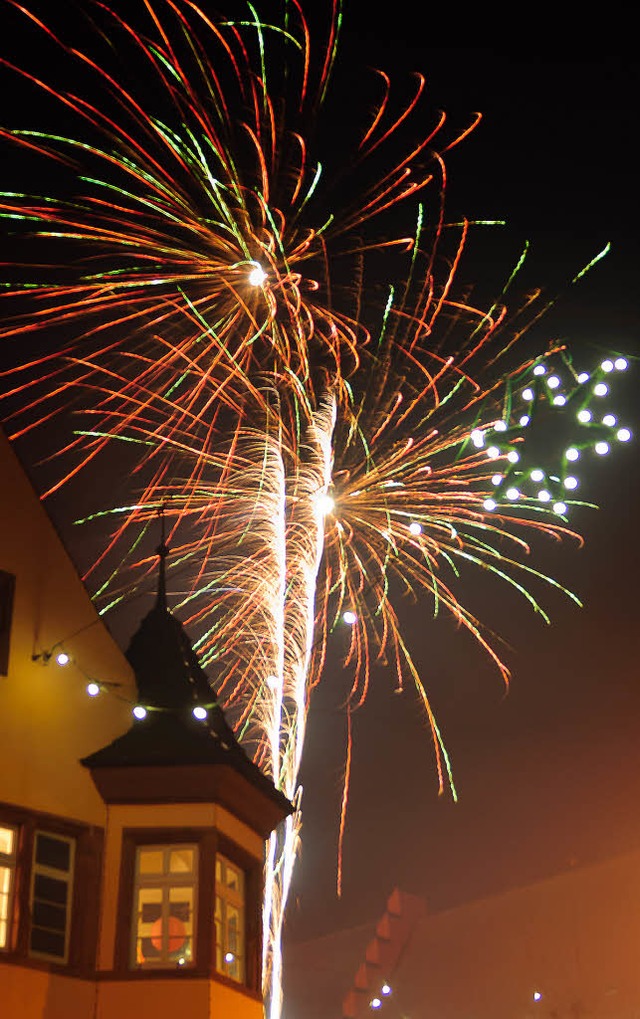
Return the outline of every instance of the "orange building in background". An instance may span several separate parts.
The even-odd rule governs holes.
[[[263,1014],[261,991],[261,911],[263,842],[292,807],[247,757],[227,724],[180,623],[168,609],[164,581],[165,548],[161,545],[158,593],[155,605],[143,620],[124,657],[99,618],[57,534],[4,436],[0,434],[0,1014],[5,1019],[171,1019],[181,1012],[193,1019],[223,1016],[256,1019]]]

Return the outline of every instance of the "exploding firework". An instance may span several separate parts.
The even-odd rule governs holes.
[[[232,710],[246,745],[298,809],[268,844],[264,917],[265,976],[271,1019],[280,1014],[282,924],[300,835],[300,770],[311,691],[321,678],[330,635],[337,626],[348,626],[349,714],[365,701],[373,661],[391,663],[398,688],[410,680],[430,721],[441,787],[452,778],[444,746],[399,621],[397,598],[422,593],[470,631],[509,678],[493,644],[464,602],[463,573],[476,567],[492,570],[536,606],[527,581],[540,575],[527,561],[531,535],[571,536],[565,519],[578,479],[567,467],[582,450],[631,437],[610,412],[595,420],[590,402],[605,395],[603,376],[624,367],[622,357],[604,362],[590,380],[576,374],[564,349],[517,361],[515,340],[537,316],[527,303],[514,320],[500,302],[486,312],[474,309],[455,286],[469,224],[445,224],[443,154],[471,129],[448,132],[442,116],[423,139],[403,147],[403,131],[424,99],[420,76],[409,99],[398,105],[385,75],[378,76],[379,100],[353,155],[356,174],[372,159],[377,172],[350,202],[339,166],[332,176],[316,153],[309,127],[319,122],[329,86],[341,16],[337,1],[329,12],[318,54],[297,0],[282,5],[282,21],[262,22],[250,4],[244,20],[213,20],[205,5],[159,0],[123,17],[115,4],[81,3],[88,25],[54,30],[24,6],[5,0],[8,8],[49,53],[64,54],[75,76],[55,86],[28,68],[4,62],[28,92],[57,106],[61,129],[4,125],[2,137],[38,174],[52,166],[54,189],[3,192],[0,213],[30,254],[4,290],[3,344],[32,344],[33,357],[15,357],[6,377],[7,422],[16,441],[56,420],[73,421],[73,432],[56,450],[52,493],[120,451],[123,473],[131,475],[130,504],[93,515],[117,523],[89,579],[105,612],[147,581],[152,557],[145,553],[144,534],[161,506],[172,526],[172,569],[181,582],[181,608],[219,695]],[[411,231],[396,236],[384,215],[414,205]],[[380,290],[381,267],[401,259],[402,284]],[[429,207],[416,204],[429,183],[437,196]]]

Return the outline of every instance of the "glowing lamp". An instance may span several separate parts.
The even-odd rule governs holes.
[[[532,470],[530,475],[531,479],[535,482],[539,482],[543,480],[544,476],[544,472],[541,469],[537,468]]]
[[[370,1007],[373,1009],[377,1009],[381,1007],[382,1003],[381,999],[377,997],[375,997],[371,999],[370,1003]]]
[[[593,390],[594,394],[600,397],[607,395],[609,391],[609,388],[607,384],[603,382],[600,382],[595,385]]]
[[[204,707],[200,706],[195,706],[192,711],[193,716],[198,720],[203,721],[208,717],[207,711]]]
[[[533,1000],[536,1002],[541,1000],[542,999],[542,995],[539,991],[535,991],[533,994]]]
[[[629,441],[631,437],[631,431],[627,428],[620,428],[616,434],[616,438],[620,441],[624,442]]]
[[[551,499],[551,495],[548,490],[543,489],[538,492],[538,497],[539,501],[545,502],[549,502]]]
[[[565,503],[559,501],[553,504],[553,512],[559,515],[565,515],[567,511],[567,507]]]
[[[136,705],[133,709],[132,713],[136,719],[140,720],[144,719],[147,715],[147,711],[145,707],[141,705]]]
[[[267,274],[259,264],[255,264],[249,274],[248,280],[251,285],[257,287],[262,286],[267,278]]]
[[[563,484],[566,489],[571,490],[575,490],[578,486],[578,479],[573,476],[567,476],[564,480]]]
[[[610,414],[607,414],[603,417],[602,422],[603,424],[609,427],[614,427],[617,423],[614,415]]]
[[[471,432],[471,440],[473,444],[476,448],[481,448],[484,444],[484,434],[480,429],[476,429]]]
[[[343,613],[343,621],[348,625],[354,625],[357,620],[357,615],[352,611],[348,610]]]
[[[390,986],[386,983],[382,985],[381,990],[382,995],[387,996],[391,994],[392,990]]]
[[[614,365],[617,370],[622,371],[627,369],[628,363],[626,359],[622,357],[615,359]]]
[[[506,421],[500,420],[495,423],[494,428],[495,431],[503,432],[507,430],[507,426]]]
[[[599,455],[606,455],[609,451],[609,446],[607,442],[601,441],[596,443],[594,448],[596,453]]]
[[[590,411],[586,409],[583,409],[578,412],[577,416],[578,420],[582,423],[587,423],[591,421],[592,415]]]
[[[507,455],[507,459],[512,463],[517,463],[520,458],[519,453],[515,450],[510,450]]]
[[[573,447],[569,447],[566,451],[565,455],[567,460],[573,462],[577,461],[580,455],[579,450]]]
[[[605,359],[601,364],[601,369],[606,372],[611,372],[614,368],[614,363],[609,359]]]
[[[590,376],[587,372],[583,372],[578,375],[577,380],[579,383],[583,384],[589,381],[590,377]]]
[[[553,402],[554,406],[562,406],[566,404],[566,398],[563,394],[559,394],[554,397]]]
[[[552,389],[556,389],[560,385],[560,381],[559,377],[555,376],[550,376],[547,381],[548,386]]]
[[[422,526],[417,522],[412,522],[409,526],[409,530],[412,535],[417,536],[422,533]]]
[[[491,459],[497,459],[500,455],[500,450],[497,446],[492,446],[487,449],[487,456]]]
[[[56,655],[56,661],[59,666],[63,667],[69,664],[71,660],[70,656],[66,652],[61,652]]]
[[[497,503],[492,498],[487,498],[483,503],[484,509],[490,512],[496,509]]]
[[[546,373],[546,367],[542,364],[537,364],[533,369],[533,375],[540,376]]]
[[[533,401],[535,395],[533,389],[528,387],[523,390],[522,395],[523,399],[528,402]]]
[[[90,682],[86,687],[86,691],[89,696],[93,697],[97,696],[100,692],[100,688],[98,684],[94,682]]]
[[[507,489],[506,494],[507,500],[514,501],[518,499],[520,495],[520,493],[518,489],[514,487]]]
[[[529,424],[530,418],[528,415],[524,415],[520,417],[519,422],[520,426],[525,427]]]
[[[491,483],[496,487],[500,485],[502,481],[503,477],[501,474],[494,474],[491,479]]]
[[[235,960],[235,955],[231,952],[226,952],[224,958],[225,963],[227,964],[231,964],[236,961]]]

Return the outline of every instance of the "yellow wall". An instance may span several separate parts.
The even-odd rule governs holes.
[[[98,958],[98,970],[111,971],[114,965],[117,902],[122,846],[122,833],[124,828],[214,828],[260,861],[263,856],[263,842],[258,835],[220,806],[204,803],[198,804],[144,805],[117,805],[109,807],[109,820],[105,845],[105,854],[103,874],[103,903]]]
[[[98,1003],[96,1019],[158,1019],[162,1017],[177,1019],[240,1019],[260,1019],[264,1013],[262,1003],[242,993],[217,982],[186,978],[181,980],[110,981],[101,982],[98,987]]]
[[[93,982],[52,974],[45,971],[13,965],[0,966],[0,1014],[3,1019],[94,1019],[96,991]]]
[[[120,682],[124,693],[133,698],[133,677],[127,661],[101,622],[67,554],[4,436],[0,433],[0,568],[17,575],[8,677],[0,677],[0,800],[98,825],[105,823],[105,808],[87,770],[78,763],[79,758],[103,746],[128,728],[131,708],[107,693],[91,699],[86,693],[86,674],[103,680]],[[54,662],[31,661],[33,656],[60,643],[76,661],[63,669]]]

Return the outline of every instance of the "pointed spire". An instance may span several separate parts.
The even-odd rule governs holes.
[[[164,612],[168,612],[167,596],[166,591],[166,560],[169,550],[165,540],[165,530],[164,503],[158,508],[158,514],[160,518],[161,530],[161,541],[156,551],[159,558],[158,584],[156,604],[156,608]]]

